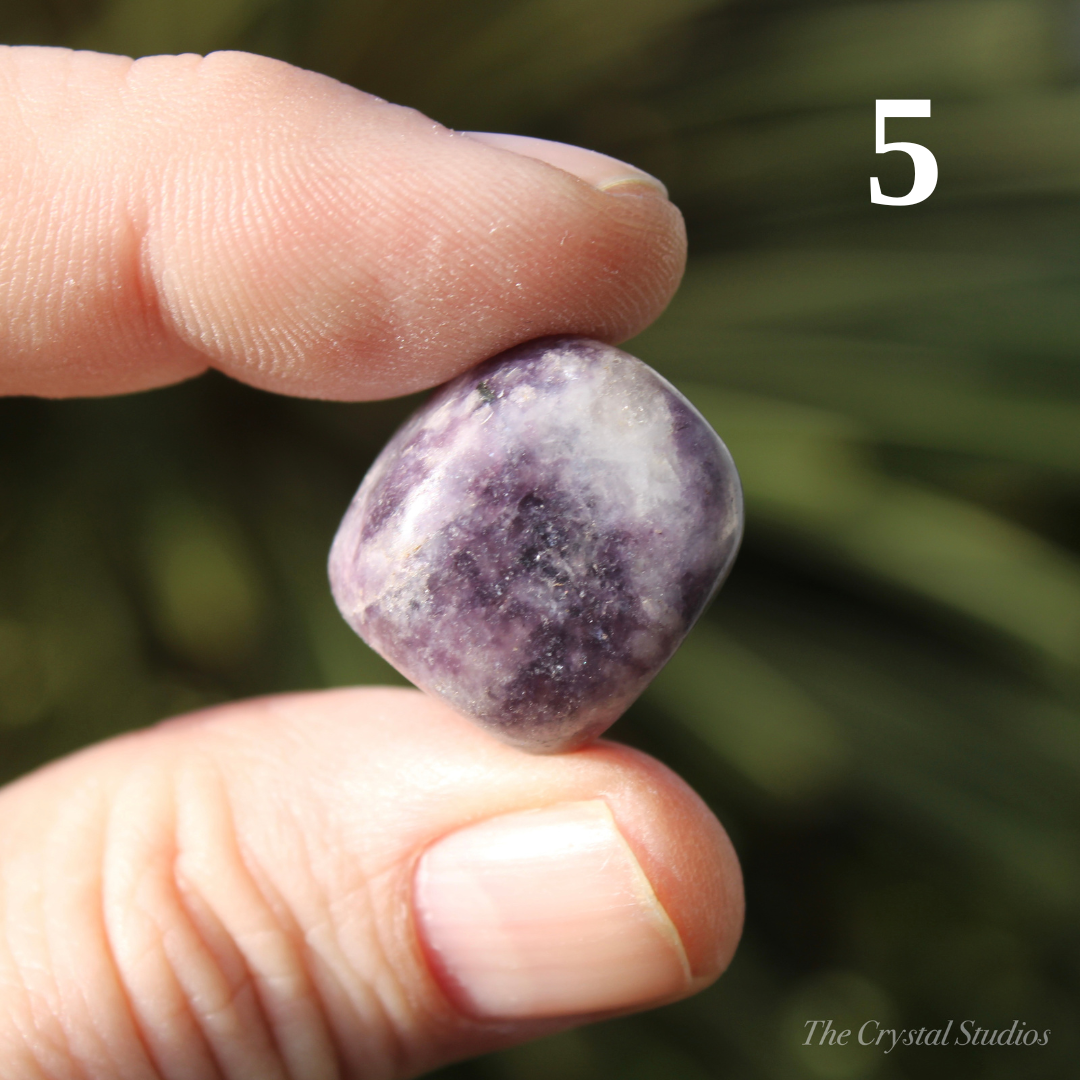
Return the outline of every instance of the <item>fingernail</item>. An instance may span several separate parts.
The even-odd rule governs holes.
[[[570,173],[603,191],[611,191],[634,185],[649,187],[667,197],[668,192],[662,182],[640,169],[614,158],[577,146],[531,137],[503,133],[465,132],[466,136],[492,146],[537,159]]]
[[[421,858],[416,875],[415,900],[419,929],[434,967],[449,995],[462,1010],[479,1018],[520,1019],[579,1015],[647,1004],[685,990],[691,981],[686,956],[677,932],[604,802],[596,799],[505,815],[465,828],[438,841]]]

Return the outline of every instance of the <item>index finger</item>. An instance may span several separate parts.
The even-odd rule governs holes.
[[[483,140],[453,132],[419,114],[282,63],[242,53],[131,59],[55,49],[0,48],[0,393],[51,396],[111,394],[170,384],[214,367],[257,387],[301,396],[353,400],[393,396],[435,385],[519,341],[546,334],[577,333],[616,343],[644,328],[663,309],[681,277],[686,247],[681,217],[657,184],[628,166],[584,151],[510,139]]]

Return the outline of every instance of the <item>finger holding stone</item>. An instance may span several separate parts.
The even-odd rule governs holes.
[[[638,332],[662,310],[681,277],[685,248],[681,218],[658,184],[630,166],[577,148],[455,133],[417,113],[277,61],[236,52],[136,60],[55,49],[0,48],[0,229],[0,392],[55,396],[116,393],[172,383],[213,367],[259,387],[295,395],[353,400],[391,396],[435,385],[515,343],[546,333],[579,333],[614,342]]]
[[[732,847],[708,809],[670,770],[636,751],[605,742],[566,756],[538,757],[501,744],[440,704],[412,691],[367,689],[293,695],[226,706],[103,744],[32,775],[0,792],[0,1060],[20,1076],[321,1076],[402,1078],[553,1030],[683,997],[711,982],[731,959],[743,919],[741,881]]]

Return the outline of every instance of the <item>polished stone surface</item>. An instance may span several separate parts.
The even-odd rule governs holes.
[[[735,468],[722,442],[688,401],[651,368],[622,351],[586,338],[544,338],[506,352],[444,386],[397,432],[365,478],[335,538],[330,561],[331,584],[338,606],[358,634],[414,683],[513,743],[541,753],[572,748],[600,734],[627,708],[671,655],[728,572],[741,536],[741,493]]]

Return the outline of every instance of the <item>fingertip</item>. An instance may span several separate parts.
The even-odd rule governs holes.
[[[443,704],[412,688],[359,688],[272,698],[224,707],[216,712],[233,745],[245,746],[258,738],[262,755],[278,746],[289,755],[289,770],[302,780],[307,775],[322,775],[321,800],[335,799],[335,787],[325,785],[326,768],[343,777],[367,771],[379,778],[371,793],[379,804],[399,802],[404,859],[414,861],[439,842],[465,828],[505,816],[580,803],[603,803],[681,943],[691,980],[672,996],[684,996],[713,982],[732,961],[742,930],[744,910],[743,881],[736,849],[712,810],[683,779],[654,757],[606,738],[567,754],[536,755],[504,743]],[[350,784],[337,812],[344,815],[354,814]]]
[[[640,172],[575,148],[518,153],[454,133],[425,117],[288,64],[242,53],[140,59],[14,49],[0,55],[0,133],[9,167],[0,186],[0,219],[12,225],[0,262],[0,391],[52,395],[120,393],[175,382],[213,366],[255,386],[300,396],[355,400],[394,396],[433,386],[524,339],[572,332],[615,343],[638,332],[661,312],[676,288],[685,261],[685,235],[679,213]],[[587,185],[566,169],[592,177]]]
[[[728,834],[709,806],[685,781],[659,760],[632,748],[605,739],[578,753],[601,755],[625,782],[606,793],[616,819],[683,943],[690,969],[694,992],[715,981],[728,967],[737,949],[743,927],[745,904],[742,872],[738,856]]]

